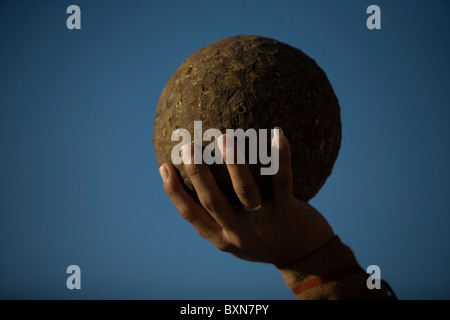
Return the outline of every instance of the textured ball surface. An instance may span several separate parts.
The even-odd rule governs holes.
[[[316,195],[330,174],[339,151],[341,140],[341,127],[339,103],[325,73],[311,58],[298,49],[272,39],[255,36],[234,36],[217,41],[197,51],[184,61],[168,81],[160,97],[155,117],[153,141],[158,164],[171,161],[171,150],[179,141],[171,141],[172,132],[180,127],[190,131],[193,140],[194,134],[194,121],[202,120],[203,132],[210,128],[216,128],[225,133],[225,129],[272,129],[280,126],[291,145],[294,189],[294,195],[298,198],[307,201]],[[225,164],[211,164],[210,168],[216,179],[218,185],[234,204],[239,203],[233,189]],[[272,196],[271,176],[260,176],[260,164],[250,165],[264,200]],[[196,194],[182,164],[176,166],[187,189],[192,195]],[[205,148],[211,142],[203,142]]]

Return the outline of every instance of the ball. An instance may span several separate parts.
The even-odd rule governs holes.
[[[342,127],[341,123],[339,102],[325,73],[314,60],[298,49],[273,39],[257,36],[240,35],[219,40],[204,47],[189,56],[169,79],[160,96],[156,111],[153,139],[157,163],[172,162],[171,154],[173,148],[180,142],[171,140],[173,131],[181,128],[187,129],[194,140],[194,121],[201,121],[203,131],[214,127],[224,133],[228,129],[265,129],[269,131],[279,126],[288,140],[292,151],[293,190],[294,196],[307,202],[316,195],[331,173],[340,148]],[[226,165],[214,163],[209,166],[219,187],[234,205],[238,205],[239,201],[233,189]],[[263,200],[270,198],[272,194],[272,175],[260,175],[262,163],[250,164],[250,169],[258,185]],[[182,163],[175,166],[187,190],[196,198],[196,193]],[[202,140],[202,148],[212,142]]]

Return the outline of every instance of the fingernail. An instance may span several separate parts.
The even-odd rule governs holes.
[[[274,129],[278,129],[278,131],[280,135],[284,135],[283,131],[281,127],[276,126],[275,128],[274,126]]]
[[[161,166],[159,169],[160,174],[164,182],[165,181],[166,181],[169,176],[169,172],[168,171],[165,167]]]
[[[222,134],[218,139],[218,144],[221,155],[226,164],[233,164],[236,156],[238,155],[240,151],[238,147],[235,156],[235,149],[234,136],[229,134]]]
[[[225,152],[224,148],[225,140],[226,142],[225,136],[223,133],[222,135],[218,137],[217,142],[217,144],[219,148],[219,150],[222,156],[223,159],[224,157]]]
[[[186,143],[188,144],[183,145],[181,149],[181,153],[183,162],[185,164],[191,164],[192,162],[192,153],[193,149],[191,143]]]
[[[274,136],[272,140],[272,146],[273,146],[279,149],[283,148],[285,144],[285,140],[284,135],[282,128],[278,127],[274,127]]]

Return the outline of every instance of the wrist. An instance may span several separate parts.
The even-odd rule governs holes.
[[[367,289],[366,282],[368,276],[365,272],[359,265],[351,249],[342,243],[339,237],[335,236],[326,244],[294,264],[283,268],[279,269],[287,285],[298,299],[350,299],[373,298],[384,298],[385,290],[375,290],[376,292]]]

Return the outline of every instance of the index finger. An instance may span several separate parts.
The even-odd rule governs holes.
[[[200,148],[197,146],[189,144],[182,147],[182,157],[186,171],[197,193],[200,202],[203,206],[222,227],[229,230],[234,229],[239,225],[239,217],[235,213],[230,202],[217,185],[213,176],[207,165],[203,162],[200,164],[194,164],[194,148]]]

